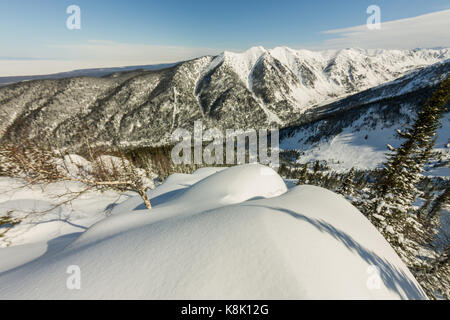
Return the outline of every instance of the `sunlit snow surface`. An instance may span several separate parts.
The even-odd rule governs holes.
[[[147,211],[138,197],[132,197],[114,208],[110,216],[102,219],[83,232],[57,237],[48,241],[46,248],[31,242],[26,246],[13,246],[0,250],[0,266],[26,261],[26,255],[42,256],[29,263],[0,274],[0,298],[77,299],[81,298],[210,299],[388,299],[425,298],[424,293],[406,267],[385,240],[361,213],[340,196],[324,189],[311,186],[297,186],[288,190],[283,180],[272,169],[259,165],[245,165],[224,169],[201,169],[191,175],[175,174],[150,193],[154,207],[151,211]],[[67,268],[72,265],[80,266],[81,274],[81,290],[69,290],[66,285]],[[380,272],[380,278],[373,278],[376,267]],[[98,195],[93,200],[102,200]]]

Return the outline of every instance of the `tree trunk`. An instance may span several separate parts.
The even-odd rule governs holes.
[[[143,200],[145,205],[147,208],[147,209],[151,210],[152,208],[150,200],[145,191],[141,189],[141,190],[138,191],[139,194]]]

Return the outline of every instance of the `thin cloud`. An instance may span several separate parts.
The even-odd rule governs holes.
[[[55,49],[64,51],[64,56],[78,60],[89,60],[124,61],[130,62],[133,61],[141,63],[145,61],[148,63],[163,63],[176,62],[194,58],[205,55],[215,55],[221,52],[221,50],[212,48],[194,47],[170,46],[139,44],[131,44],[100,40],[91,40],[86,43],[79,44],[55,45]]]
[[[323,31],[322,34],[337,36],[326,40],[317,49],[338,49],[352,47],[371,49],[381,48],[386,49],[403,49],[422,48],[445,47],[450,47],[450,30],[449,26],[450,16],[450,9],[436,12],[415,17],[387,22],[381,21],[381,30],[369,30],[366,25]]]
[[[0,77],[10,76],[37,75],[71,71],[79,69],[117,67],[146,65],[177,62],[187,60],[206,55],[217,55],[223,50],[219,49],[195,47],[165,46],[138,44],[133,44],[119,43],[111,41],[97,40],[91,40],[87,42],[79,44],[55,45],[49,46],[53,53],[65,58],[57,59],[49,59],[45,58],[45,52],[40,53],[36,52],[36,57],[31,58],[17,57],[0,58]]]

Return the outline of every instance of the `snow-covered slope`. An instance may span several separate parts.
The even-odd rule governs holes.
[[[405,103],[399,110],[399,115],[403,118],[398,121],[387,121],[381,117],[373,116],[378,107],[372,108],[358,117],[354,123],[347,126],[343,125],[335,133],[330,136],[325,135],[316,141],[311,141],[320,130],[334,130],[333,126],[339,127],[340,125],[333,121],[322,120],[311,126],[303,129],[292,136],[283,140],[280,145],[283,149],[294,149],[302,152],[298,163],[305,163],[320,160],[325,160],[331,169],[338,171],[346,171],[353,167],[361,170],[374,169],[386,161],[387,144],[397,147],[403,142],[396,134],[396,130],[402,130],[415,115],[412,107]],[[438,131],[436,145],[434,150],[441,152],[450,160],[450,115],[448,112],[442,120],[442,126]],[[425,172],[426,175],[450,176],[447,166],[430,172]],[[368,120],[374,124],[378,120],[379,124],[373,126],[367,125]]]
[[[352,167],[363,169],[372,169],[376,167],[386,159],[387,144],[397,147],[401,142],[396,135],[396,130],[402,130],[412,124],[418,112],[445,78],[450,74],[450,63],[444,63],[434,65],[411,73],[405,76],[385,84],[367,90],[330,104],[318,107],[314,110],[305,114],[311,120],[303,124],[282,130],[280,146],[284,149],[296,149],[303,153],[299,162],[307,162],[317,160],[326,160],[333,169],[340,170],[347,170]],[[444,153],[450,158],[450,150],[448,146],[450,142],[450,102],[442,119],[435,148]]]
[[[384,239],[361,213],[339,195],[317,187],[301,186],[288,190],[280,177],[269,168],[257,164],[234,167],[223,170],[203,169],[193,175],[173,175],[152,194],[154,207],[150,212],[146,210],[139,198],[132,198],[115,208],[111,216],[95,224],[65,248],[46,253],[41,258],[0,275],[0,299],[39,298],[75,299],[79,298],[222,299],[399,299],[420,299],[426,296],[406,267]],[[65,284],[71,275],[66,273],[68,267],[75,265],[81,269],[81,290],[69,290]],[[13,247],[5,258],[14,258]]]

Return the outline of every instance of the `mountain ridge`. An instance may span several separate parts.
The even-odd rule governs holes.
[[[266,49],[262,47],[254,47],[242,53],[224,52],[217,56],[206,56],[179,63],[171,67],[159,70],[135,70],[115,73],[99,78],[81,77],[58,79],[35,80],[0,87],[0,131],[4,139],[15,140],[38,137],[49,137],[64,146],[73,146],[80,142],[83,134],[88,134],[101,145],[153,146],[168,143],[171,131],[179,127],[192,129],[194,120],[203,120],[204,126],[235,129],[283,127],[295,122],[322,105],[390,82],[434,64],[449,64],[450,49],[394,50],[373,50],[351,49],[320,51],[296,50],[285,47]]]

